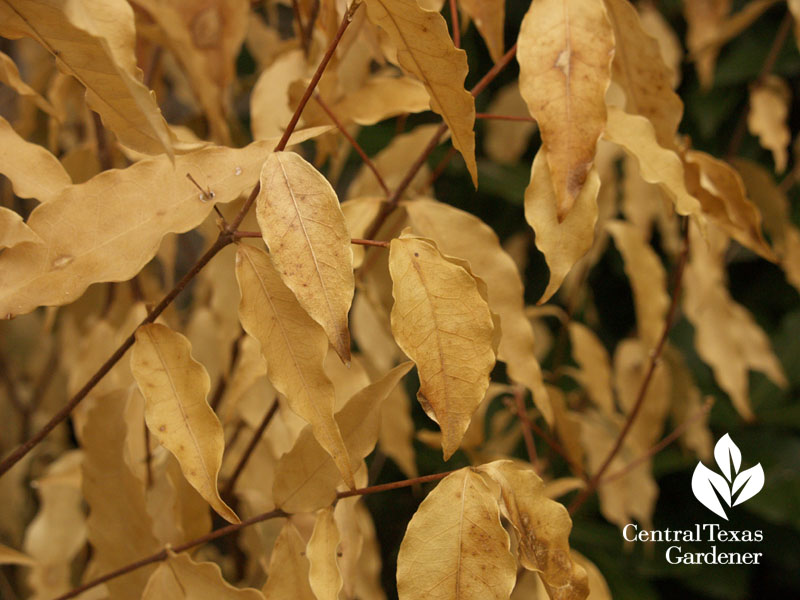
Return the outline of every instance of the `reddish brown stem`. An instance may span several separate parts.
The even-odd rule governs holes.
[[[599,482],[598,487],[607,484],[624,476],[668,446],[677,439],[693,424],[708,414],[713,404],[713,399],[709,398],[699,410],[692,416],[684,421],[678,426],[668,435],[652,447],[644,454],[617,471],[605,477]]]
[[[243,471],[263,434],[279,408],[279,403],[276,397],[253,435],[248,445],[236,466],[231,476],[222,492],[222,497],[229,497],[234,490],[236,482]]]
[[[450,161],[458,151],[453,147],[451,146],[432,172],[422,187],[423,191],[431,187],[436,180],[444,173]]]
[[[358,143],[350,134],[328,105],[322,99],[318,92],[314,97],[319,105],[332,121],[357,153],[364,163],[372,172],[386,195],[390,196],[390,191],[383,178],[373,161],[369,157]]]
[[[150,437],[150,432],[145,421],[144,430],[145,460],[146,474],[146,488],[148,489],[152,487],[154,481],[152,469],[152,454],[150,444],[151,444]]]
[[[434,134],[429,143],[418,158],[412,165],[406,175],[392,195],[388,198],[366,236],[369,238],[375,238],[378,231],[396,206],[405,191],[438,144],[447,129],[447,125],[443,123]],[[481,79],[470,91],[474,97],[481,93],[499,74],[511,61],[515,57],[517,45],[515,43],[501,58]]]
[[[113,167],[113,162],[106,132],[100,116],[97,112],[92,111],[92,115],[97,146],[98,161],[101,171],[109,170]]]
[[[683,248],[675,272],[671,302],[660,338],[655,348],[651,353],[645,375],[640,385],[635,402],[626,419],[613,447],[599,468],[591,478],[587,485],[573,501],[568,509],[571,515],[578,510],[587,499],[593,494],[606,471],[621,448],[637,417],[642,407],[655,370],[658,365],[670,331],[674,322],[682,285],[683,273],[687,261],[689,248],[688,227],[688,218],[684,216]]]
[[[460,48],[461,44],[461,39],[460,26],[456,2],[456,0],[449,0],[449,5],[452,28],[452,39],[456,48]]]
[[[292,7],[295,20],[299,31],[301,43],[304,53],[308,57],[310,45],[310,32],[307,31],[303,23],[298,0],[292,0]]]
[[[116,364],[134,343],[134,333],[130,334],[81,389],[34,435],[18,447],[0,463],[0,477],[4,474],[49,434],[54,428],[67,419],[72,411]],[[233,236],[222,233],[208,250],[161,301],[157,306],[152,309],[142,321],[139,326],[154,322],[205,265],[223,248],[233,241]]]
[[[221,375],[216,387],[209,401],[209,406],[216,412],[226,389],[230,377],[236,364],[238,358],[241,342],[246,334],[242,329],[239,334],[233,342],[231,349],[229,362],[227,371]]]
[[[495,120],[513,121],[530,122],[537,122],[531,117],[519,116],[507,115],[503,115],[487,113],[476,113],[476,119]]]
[[[305,91],[283,135],[273,151],[279,152],[285,149],[290,137],[299,121],[301,115],[331,59],[342,37],[360,4],[360,0],[354,0],[345,14],[335,35],[328,47],[323,57]],[[238,214],[225,230],[231,234],[236,231],[260,192],[260,183],[257,183]]]
[[[20,445],[0,463],[0,477],[4,474],[49,434],[58,425],[67,419],[72,411],[116,364],[133,344],[135,340],[133,332],[118,348],[81,389],[35,434],[26,442]],[[195,264],[138,326],[151,323],[169,306],[174,299],[216,254],[235,239],[234,234],[258,195],[260,185],[256,184],[239,212],[234,219],[221,233],[213,245]],[[333,55],[359,4],[359,0],[355,0],[346,13],[337,31],[305,92],[282,137],[274,149],[275,152],[284,150],[298,122],[302,112]]]
[[[350,240],[352,244],[367,246],[380,247],[387,248],[390,246],[389,242],[376,240],[354,238]]]
[[[531,422],[525,404],[525,393],[523,388],[515,385],[513,393],[517,415],[521,423],[523,435],[529,460],[535,469],[538,462],[538,458],[532,433]]]
[[[75,597],[92,588],[148,565],[166,560],[168,555],[166,548],[149,556],[119,568],[84,584],[54,599],[55,600],[67,600]],[[251,525],[278,517],[289,517],[283,510],[277,509],[247,519],[237,524],[232,524],[213,531],[205,535],[171,548],[176,554],[236,532]],[[454,471],[450,471],[442,473],[434,474],[396,482],[337,493],[337,499],[372,494],[416,485],[442,479]]]

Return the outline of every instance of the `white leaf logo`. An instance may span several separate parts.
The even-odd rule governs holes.
[[[692,490],[697,499],[711,511],[727,520],[727,515],[720,499],[730,507],[743,503],[757,494],[762,488],[764,484],[764,473],[760,463],[750,468],[740,472],[741,462],[741,451],[726,433],[715,445],[714,456],[723,476],[711,470],[701,463],[695,468],[692,479]]]

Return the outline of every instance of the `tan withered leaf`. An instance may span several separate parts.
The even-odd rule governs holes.
[[[224,438],[221,424],[206,400],[210,387],[210,380],[205,368],[191,356],[191,345],[184,336],[160,324],[148,324],[137,329],[131,360],[131,369],[145,400],[145,419],[149,430],[179,461],[184,476],[220,516],[233,523],[239,523],[238,516],[221,500],[217,487],[217,479],[224,449]]]
[[[591,168],[581,189],[569,213],[559,219],[559,208],[552,177],[552,171],[548,167],[548,155],[543,145],[537,153],[532,166],[530,182],[525,192],[525,217],[536,234],[535,242],[537,247],[544,255],[550,271],[550,276],[547,287],[538,302],[543,304],[557,291],[564,279],[577,261],[591,248],[594,238],[594,231],[598,216],[598,207],[597,200],[601,181],[595,168]]]
[[[368,80],[358,89],[342,97],[332,109],[340,120],[352,121],[360,125],[372,125],[385,119],[405,113],[417,113],[430,109],[430,97],[424,85],[417,80],[407,76],[395,77],[384,75],[376,75]]]
[[[314,437],[311,429],[308,427],[302,431],[293,448],[280,459],[277,469],[273,489],[274,500],[277,506],[288,512],[309,512],[330,505],[335,498],[336,488],[341,478],[332,460]],[[378,438],[381,410],[386,398],[414,365],[410,362],[405,362],[388,372],[380,379],[354,395],[350,400],[335,416],[353,463],[360,461],[372,451]]]
[[[350,361],[350,336],[348,326],[348,314],[354,294],[353,259],[349,232],[335,192],[323,175],[295,152],[276,152],[268,157],[262,169],[260,192],[256,201],[256,213],[261,233],[270,251],[272,262],[286,285],[296,296],[300,304],[313,319],[323,327],[332,345],[344,363]]]
[[[19,214],[5,207],[0,207],[0,249],[5,248],[10,248],[25,242],[42,243],[42,241],[35,232],[26,225]]]
[[[750,104],[747,122],[748,128],[751,133],[759,138],[761,145],[772,153],[775,164],[775,171],[780,173],[785,170],[788,160],[788,147],[791,141],[791,135],[787,122],[791,97],[791,92],[786,82],[780,77],[773,75],[768,75],[756,83],[750,90]]]
[[[340,533],[334,518],[334,507],[326,507],[317,512],[313,531],[306,548],[306,553],[309,563],[309,582],[317,600],[336,600],[343,583],[342,576],[337,561],[337,551],[340,541]]]
[[[17,196],[37,199],[41,202],[46,202],[72,183],[71,179],[57,158],[42,146],[28,142],[19,135],[4,118],[0,117],[0,172],[9,179]]]
[[[652,474],[651,461],[648,460],[625,475],[604,483],[599,488],[600,511],[606,519],[621,528],[634,519],[642,523],[642,527],[650,527],[658,493],[658,488]],[[588,464],[587,471],[595,474],[616,442],[623,420],[622,415],[607,415],[593,410],[576,414],[582,421],[581,438]],[[634,438],[628,437],[608,468],[609,474],[618,472],[643,455],[648,449],[639,447]]]
[[[720,50],[719,46],[712,43],[715,37],[715,33],[730,11],[733,0],[695,0],[695,1],[683,3],[684,13],[688,27],[686,38],[686,43],[690,52],[694,55],[696,70],[702,86],[707,89],[712,85],[717,58]]]
[[[18,69],[15,63],[7,54],[0,52],[0,81],[13,89],[21,96],[30,98],[34,102],[38,108],[52,116],[57,118],[57,112],[50,102],[43,97],[34,89],[22,80]]]
[[[288,95],[290,85],[299,78],[304,77],[308,68],[302,49],[297,48],[280,55],[265,69],[261,73],[253,88],[250,98],[251,128],[255,139],[263,139],[281,135],[282,129],[290,119],[293,111],[290,109]]]
[[[663,189],[674,203],[678,214],[685,215],[700,212],[700,202],[688,192],[684,180],[684,169],[680,158],[676,153],[659,145],[652,122],[641,116],[628,114],[616,107],[609,107],[607,125],[604,138],[620,146],[629,154],[637,159],[642,178],[649,183],[657,184]]]
[[[369,20],[386,32],[397,51],[397,58],[401,67],[424,83],[429,92],[432,110],[441,115],[450,129],[454,146],[462,154],[474,184],[477,188],[477,164],[475,158],[475,139],[474,132],[475,110],[474,99],[470,93],[463,88],[468,69],[466,54],[463,50],[456,49],[449,35],[445,20],[442,15],[422,9],[415,0],[365,0]]]
[[[605,0],[605,5],[614,28],[615,52],[612,65],[613,77],[622,87],[626,96],[626,107],[628,111],[648,118],[653,125],[658,143],[663,147],[671,149],[674,145],[674,139],[683,113],[683,104],[679,96],[673,91],[671,83],[672,77],[671,69],[665,64],[657,41],[646,32],[635,8],[628,0]]]
[[[124,0],[103,1],[85,0],[69,4],[53,1],[13,0],[0,3],[0,33],[5,37],[17,38],[23,36],[35,39],[54,55],[59,69],[78,80],[86,89],[86,103],[101,116],[105,126],[116,134],[122,143],[136,150],[149,154],[172,153],[172,141],[170,132],[153,95],[142,82],[142,73],[136,65],[134,15],[131,6]]]
[[[142,595],[142,600],[162,600],[167,598],[177,600],[264,600],[262,593],[254,589],[238,589],[225,581],[217,564],[210,562],[195,562],[185,553],[176,554],[167,548],[167,557],[152,574]]]
[[[495,363],[495,353],[492,347],[494,328],[491,312],[474,276],[462,267],[448,260],[431,241],[406,234],[391,241],[389,265],[393,286],[394,305],[391,314],[392,331],[399,346],[417,365],[420,381],[420,389],[417,396],[426,413],[439,424],[442,430],[442,444],[445,461],[457,450],[463,435],[489,384],[489,375]]]
[[[328,339],[321,327],[310,318],[290,289],[286,287],[267,253],[257,248],[241,245],[236,254],[236,274],[241,296],[239,308],[240,320],[244,329],[261,343],[261,351],[267,366],[267,375],[276,390],[286,397],[292,410],[308,422],[321,446],[330,454],[348,485],[354,487],[352,468],[342,436],[334,417],[335,394],[333,385],[324,372],[323,365],[328,346]]]
[[[263,162],[278,140],[263,140],[239,149],[212,147],[176,157],[174,164],[165,156],[140,161],[126,169],[105,171],[82,184],[68,186],[50,200],[34,209],[26,223],[45,243],[41,245],[13,248],[0,254],[0,315],[5,317],[28,313],[39,305],[64,305],[77,299],[91,283],[106,281],[124,281],[134,276],[156,253],[165,233],[190,231],[202,223],[213,209],[214,203],[230,203],[255,185]],[[297,143],[329,129],[325,127],[301,131],[292,136],[290,143]],[[188,172],[214,196],[209,201],[186,177]]]
[[[737,172],[741,175],[749,196],[761,213],[765,230],[770,235],[771,243],[779,257],[787,279],[796,289],[800,289],[800,230],[794,225],[789,217],[790,205],[786,194],[776,183],[772,174],[759,164],[745,159],[737,158],[733,162]]]
[[[656,252],[645,240],[640,230],[630,223],[615,220],[607,222],[606,227],[613,237],[617,248],[622,255],[625,267],[633,292],[639,337],[650,349],[654,349],[663,331],[670,300],[667,290],[667,281],[666,272]]]
[[[501,525],[496,491],[492,490],[483,477],[471,468],[464,468],[449,475],[440,482],[421,504],[409,524],[400,547],[397,564],[397,585],[400,600],[415,600],[421,598],[433,600],[507,600],[516,580],[516,562],[509,550],[509,537]]]
[[[474,273],[487,283],[489,308],[500,316],[502,332],[498,353],[498,359],[506,362],[509,375],[514,381],[524,384],[532,393],[537,407],[548,422],[552,423],[552,414],[538,361],[534,352],[534,333],[530,322],[524,313],[524,288],[519,272],[512,258],[502,247],[494,231],[485,223],[475,216],[446,204],[430,200],[421,199],[403,204],[407,211],[415,231],[434,240],[440,249],[447,255],[460,257],[468,261]]]
[[[576,321],[571,321],[569,325],[569,333],[573,356],[580,368],[578,375],[584,388],[591,399],[601,410],[608,414],[614,413],[615,409],[612,386],[611,362],[607,350],[591,329]]]
[[[743,418],[751,421],[754,417],[749,400],[748,369],[763,371],[776,385],[786,386],[786,377],[780,364],[773,352],[768,337],[745,308],[732,299],[726,287],[726,278],[724,268],[724,252],[728,244],[723,233],[710,227],[705,241],[691,229],[690,259],[686,268],[683,301],[683,308],[687,317],[695,328],[695,347],[700,357],[711,366],[717,383],[729,395],[734,406]]]
[[[561,504],[550,499],[544,494],[545,484],[532,468],[505,460],[484,465],[478,468],[500,485],[504,512],[518,534],[520,563],[527,569],[538,572],[551,598],[567,600],[582,600],[588,597],[589,591],[587,574],[583,568],[571,559],[568,539],[572,523],[566,508]]]
[[[276,540],[271,554],[267,580],[262,590],[266,600],[283,600],[289,598],[300,600],[317,600],[310,586],[309,579],[309,563],[306,553],[306,545],[303,541],[297,529],[291,520],[287,520],[280,532]]]
[[[761,216],[757,208],[747,197],[742,177],[727,163],[701,151],[690,150],[686,155],[685,169],[687,186],[691,193],[699,199],[704,213],[729,235],[743,245],[768,260],[777,262],[777,257],[764,239],[761,229]]]
[[[39,502],[38,512],[25,531],[23,548],[31,558],[31,569],[26,580],[36,597],[49,598],[62,594],[71,589],[70,565],[77,554],[85,547],[87,532],[84,500],[81,492],[82,480],[81,474],[83,458],[82,451],[69,451],[48,465],[45,473],[34,482]]]
[[[227,87],[235,79],[235,61],[246,32],[249,3],[245,0],[206,0],[199,2],[192,0],[135,0],[134,4],[144,8],[160,27],[163,34],[158,41],[172,50],[181,62],[195,94],[207,115],[212,135],[220,143],[230,144],[230,136],[225,116],[228,102]]]
[[[92,568],[99,574],[121,567],[159,550],[159,543],[152,533],[152,520],[146,512],[144,486],[130,469],[124,455],[125,440],[127,429],[124,412],[128,390],[117,390],[99,398],[87,419],[82,442],[84,453],[82,486],[84,499],[90,508],[86,522],[89,542],[93,550]],[[139,600],[153,566],[149,565],[124,576],[107,582],[109,596],[125,600]]]
[[[670,81],[673,88],[677,88],[682,78],[681,67],[684,56],[683,46],[679,38],[659,9],[654,4],[648,3],[636,4],[642,26],[651,37],[655,38],[658,43],[663,60],[671,71]]]
[[[492,60],[496,62],[503,56],[504,48],[505,1],[501,0],[460,0],[459,5],[463,12],[468,15],[481,35],[485,42]]]
[[[557,218],[560,223],[573,208],[588,176],[594,159],[596,145],[606,123],[605,93],[611,78],[611,64],[614,48],[614,35],[602,2],[598,0],[534,0],[523,20],[518,39],[517,59],[520,65],[520,90],[528,105],[531,114],[538,122],[555,192]]]

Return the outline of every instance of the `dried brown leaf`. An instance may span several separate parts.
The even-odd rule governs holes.
[[[34,209],[26,223],[45,243],[40,245],[12,248],[0,254],[0,316],[25,314],[41,305],[63,305],[76,300],[92,282],[123,281],[132,278],[155,254],[165,233],[189,231],[200,225],[213,209],[214,203],[230,203],[252,188],[257,181],[262,164],[277,140],[265,140],[240,149],[211,147],[177,157],[173,165],[165,156],[140,161],[126,169],[105,171],[83,184],[68,186],[50,200]],[[295,133],[289,143],[296,143],[327,130],[327,126]],[[185,177],[191,173],[212,197],[203,194]]]
[[[142,600],[206,600],[264,600],[262,593],[254,589],[238,589],[226,582],[223,578],[219,566],[212,562],[195,562],[185,553],[176,554],[168,548],[167,557],[152,574],[141,596]]]
[[[330,454],[348,485],[354,488],[353,471],[342,436],[334,417],[335,394],[333,385],[322,369],[328,346],[328,339],[321,327],[308,316],[290,289],[286,287],[267,253],[255,247],[240,245],[236,257],[236,273],[241,295],[239,313],[243,328],[261,343],[261,351],[267,366],[267,375],[277,391],[286,397],[292,410],[311,425],[314,435],[324,449]]]
[[[788,148],[791,141],[791,134],[787,122],[791,99],[791,92],[786,82],[781,78],[775,75],[768,75],[754,84],[750,90],[750,96],[749,109],[747,121],[748,129],[754,136],[758,136],[761,145],[772,153],[776,172],[780,173],[785,170],[788,162]]]
[[[224,449],[224,439],[222,427],[216,415],[207,402],[210,380],[206,369],[191,356],[191,343],[184,336],[160,324],[148,324],[137,329],[131,360],[131,370],[146,401],[145,418],[150,431],[179,461],[184,476],[220,516],[235,524],[240,520],[219,495],[217,480]]]
[[[552,297],[574,265],[592,247],[598,214],[597,200],[600,187],[600,180],[596,169],[592,167],[587,174],[584,183],[569,212],[563,217],[559,216],[559,199],[556,194],[552,178],[552,169],[548,167],[548,154],[543,145],[537,153],[532,166],[530,182],[525,192],[525,217],[536,234],[535,240],[537,247],[544,255],[550,271],[550,276],[547,287],[537,303],[542,304]]]
[[[397,60],[404,69],[424,83],[429,93],[432,110],[441,115],[450,129],[454,146],[462,154],[476,188],[478,183],[474,133],[475,108],[473,96],[463,87],[468,68],[465,51],[456,48],[450,38],[444,18],[440,15],[421,8],[415,0],[365,0],[368,18],[388,35],[397,52]]]
[[[443,256],[433,242],[406,234],[391,241],[389,264],[393,285],[394,304],[391,315],[392,330],[399,346],[416,364],[420,380],[420,389],[417,396],[426,413],[441,426],[443,453],[446,461],[458,448],[462,437],[489,384],[489,375],[495,363],[495,353],[492,347],[494,328],[491,312],[475,277],[466,269]]]
[[[341,478],[332,461],[314,437],[310,428],[306,427],[301,433],[293,448],[279,460],[273,490],[275,504],[287,512],[308,512],[330,505],[335,498],[337,486]],[[364,458],[372,451],[378,438],[381,411],[383,403],[402,378],[411,370],[412,362],[406,362],[394,368],[373,384],[366,387],[354,396],[336,415],[336,421],[341,431],[352,461],[356,463]]]
[[[468,261],[473,272],[487,284],[488,302],[491,310],[499,315],[502,326],[502,335],[497,353],[498,359],[506,362],[510,378],[525,385],[532,392],[536,406],[548,422],[552,422],[552,413],[542,378],[541,370],[534,351],[534,339],[533,330],[524,310],[524,290],[522,280],[513,260],[503,249],[494,231],[485,223],[475,216],[446,204],[424,199],[403,203],[415,231],[434,240],[442,252],[450,256],[458,256]]]
[[[8,178],[16,195],[25,198],[34,198],[42,202],[46,202],[56,197],[64,189],[71,185],[72,180],[56,157],[42,146],[28,142],[19,135],[4,118],[0,117],[0,172]]]
[[[628,0],[604,0],[614,30],[615,52],[612,67],[614,80],[620,84],[625,93],[627,111],[640,115],[650,120],[655,130],[657,142],[664,148],[673,148],[675,144],[674,140],[683,112],[683,104],[680,98],[672,89],[671,81],[672,75],[670,68],[665,64],[658,44],[645,30],[636,9]]]
[[[509,597],[516,578],[516,563],[509,549],[509,537],[501,524],[496,494],[479,473],[468,467],[446,476],[424,500],[410,521],[399,550],[397,574],[399,600],[426,598],[433,600],[504,600]]]
[[[317,600],[337,600],[339,592],[342,587],[342,576],[337,560],[337,552],[340,542],[340,533],[334,517],[334,507],[327,507],[317,511],[313,532],[306,547],[306,553],[309,563],[309,582]]]
[[[269,249],[272,262],[284,283],[296,296],[300,304],[313,319],[322,326],[336,352],[345,363],[350,361],[350,336],[348,326],[348,314],[354,294],[353,260],[349,231],[335,192],[323,175],[297,154],[290,152],[278,152],[269,155],[262,169],[260,192],[256,201],[256,214],[262,235]]]
[[[16,38],[24,36],[34,38],[56,57],[56,63],[60,70],[78,80],[86,89],[86,103],[100,115],[105,126],[116,134],[122,143],[136,150],[149,154],[172,153],[172,136],[153,95],[142,82],[142,73],[136,64],[134,15],[131,6],[124,0],[99,1],[95,0],[82,0],[68,4],[54,1],[38,2],[31,0],[8,0],[0,3],[0,33],[5,37]]]
[[[570,559],[569,538],[572,522],[566,509],[563,505],[548,498],[544,493],[544,483],[532,468],[506,460],[485,464],[479,468],[500,486],[504,512],[514,527],[519,541],[519,555],[521,564],[527,569],[538,572],[552,600],[583,600],[588,597],[589,590],[586,571]]]
[[[605,93],[611,78],[611,62],[614,52],[614,35],[603,4],[595,0],[534,0],[523,20],[519,34],[517,58],[520,65],[520,90],[540,128],[556,199],[556,215],[559,223],[563,221],[576,203],[589,175],[594,158],[597,142],[605,127],[606,117]]]

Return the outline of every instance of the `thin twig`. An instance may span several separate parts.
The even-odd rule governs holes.
[[[46,437],[54,428],[67,419],[72,411],[127,352],[135,341],[134,332],[126,339],[89,380],[37,433],[26,442],[20,445],[0,463],[0,477],[4,474],[24,456]],[[190,269],[184,276],[147,316],[138,326],[154,322],[173,300],[217,253],[223,248],[234,241],[236,230],[243,220],[258,195],[260,184],[257,183],[233,221],[221,232],[213,245]],[[337,31],[304,94],[283,135],[273,151],[283,151],[298,122],[302,112],[333,55],[337,46],[360,4],[358,0],[354,0],[344,17]]]
[[[0,464],[0,477],[4,474],[49,434],[54,428],[67,419],[72,411],[119,361],[133,345],[135,340],[135,330],[121,344],[117,349],[94,374],[87,382],[41,429],[24,443],[20,445],[7,457]],[[233,236],[222,232],[210,248],[159,303],[148,314],[141,322],[139,326],[154,322],[205,265],[223,248],[233,241]]]
[[[228,525],[195,539],[170,548],[176,554],[215,540],[236,532],[251,525],[275,518],[291,516],[280,509],[270,511],[260,514],[245,520],[240,523]],[[67,600],[97,586],[148,565],[166,560],[168,556],[167,548],[110,572],[73,589],[53,600]],[[416,485],[442,479],[454,471],[449,471],[405,480],[337,493],[337,499],[355,496],[362,496]]]
[[[422,186],[421,186],[424,191],[431,187],[436,180],[444,173],[450,161],[458,151],[452,145],[444,156],[433,170],[428,178]]]
[[[112,168],[113,162],[105,128],[98,113],[92,111],[92,115],[97,146],[98,160],[101,172]]]
[[[329,45],[322,59],[296,109],[281,139],[274,150],[276,152],[284,150],[293,131],[308,101],[314,92],[315,88],[333,55],[338,44],[352,20],[355,12],[360,7],[360,0],[355,0],[346,12],[333,39]]]
[[[605,485],[624,476],[668,446],[682,435],[689,427],[708,414],[713,404],[713,397],[709,398],[695,414],[685,420],[673,430],[670,434],[666,436],[642,455],[617,471],[602,478],[599,483],[598,487]]]
[[[522,116],[504,115],[488,113],[476,113],[476,119],[493,120],[515,121],[526,122],[536,122],[536,120],[531,117]]]
[[[418,172],[426,162],[430,155],[438,145],[440,140],[447,130],[447,124],[442,124],[436,131],[429,142],[415,162],[411,166],[403,179],[390,197],[386,201],[367,234],[367,238],[374,239],[383,224],[396,207],[400,199]],[[515,43],[501,58],[481,79],[470,91],[471,95],[475,97],[483,91],[511,61],[516,54],[517,45]]]
[[[293,132],[308,101],[311,97],[328,64],[333,56],[340,41],[360,4],[360,0],[354,0],[345,14],[336,33],[304,93],[283,135],[273,151],[278,153],[286,148],[290,137]],[[236,231],[259,194],[261,183],[257,183],[238,214],[225,230],[231,234]]]
[[[374,163],[358,143],[347,130],[344,125],[337,117],[330,107],[323,100],[319,94],[315,93],[314,97],[319,105],[343,135],[357,153],[364,163],[372,172],[375,176],[380,186],[388,197],[390,195],[390,191],[378,169]]]
[[[232,343],[227,371],[221,375],[216,387],[209,401],[209,406],[216,412],[225,391],[239,355],[241,341],[246,335],[243,329]]]
[[[143,82],[146,87],[150,88],[159,65],[163,52],[163,48],[159,45],[155,45],[151,53],[150,58],[143,73]]]
[[[354,238],[350,240],[352,244],[367,246],[380,247],[387,248],[391,245],[389,242],[378,240],[364,239]]]
[[[276,397],[258,427],[255,431],[248,445],[236,466],[233,473],[224,488],[221,495],[224,497],[229,497],[233,491],[236,483],[248,462],[255,448],[262,437],[264,432],[277,412],[279,405],[278,398]]]
[[[456,0],[449,0],[449,5],[452,28],[452,39],[456,48],[460,48],[461,44],[461,39],[459,18],[456,4]]]
[[[524,389],[520,386],[514,386],[513,393],[515,404],[516,413],[520,421],[529,461],[535,468],[538,463],[538,458],[532,433],[531,425],[531,421],[527,413],[525,402],[525,394]]]
[[[310,46],[310,35],[308,35],[302,19],[298,0],[292,0],[292,7],[295,20],[299,30],[301,43],[305,56],[308,58]]]
[[[14,408],[20,415],[24,415],[28,409],[27,407],[20,398],[15,381],[12,379],[10,366],[1,349],[0,352],[0,378],[5,386],[6,388],[9,400]]]
[[[146,479],[146,488],[149,489],[152,487],[154,480],[152,468],[152,457],[150,433],[148,426],[145,421],[144,428],[145,461]]]
[[[606,471],[621,448],[644,402],[649,386],[674,322],[681,290],[684,270],[687,261],[689,249],[688,224],[688,217],[683,217],[683,247],[675,271],[671,301],[660,338],[656,346],[650,355],[646,372],[639,389],[634,405],[628,414],[625,422],[611,450],[599,468],[582,491],[573,501],[568,509],[571,515],[593,494]]]
[[[792,14],[788,10],[776,33],[769,51],[765,59],[759,74],[754,83],[757,84],[763,81],[766,76],[771,72],[785,43],[794,21]],[[740,116],[729,144],[727,152],[728,157],[736,156],[743,140],[746,130],[750,104],[748,100]]]

